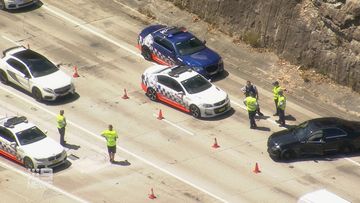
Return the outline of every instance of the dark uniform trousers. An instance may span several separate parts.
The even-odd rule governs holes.
[[[61,128],[58,128],[58,129],[60,136],[60,144],[63,145],[65,144],[64,135],[65,137],[65,127]]]
[[[256,111],[248,111],[249,118],[250,122],[250,127],[256,127],[257,126],[255,122],[255,119]]]
[[[279,122],[281,125],[285,125],[285,110],[283,110],[279,108],[276,109],[278,109],[279,117]]]

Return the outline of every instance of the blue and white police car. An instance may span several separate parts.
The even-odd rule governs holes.
[[[153,60],[160,64],[169,66],[176,65],[184,65],[191,68],[205,77],[209,78],[224,71],[224,67],[222,59],[217,53],[205,46],[205,41],[201,41],[191,33],[184,28],[174,27],[169,27],[162,25],[152,25],[147,27],[141,31],[138,37],[138,42],[137,46],[141,51],[142,56],[147,60]]]
[[[142,81],[141,85],[147,96],[153,101],[161,101],[169,105],[177,108],[181,110],[192,114],[192,116],[196,118],[203,117],[212,117],[223,114],[231,109],[230,101],[226,92],[211,83],[200,74],[185,66],[177,66],[171,67],[160,65],[155,65],[145,70],[142,76]]]

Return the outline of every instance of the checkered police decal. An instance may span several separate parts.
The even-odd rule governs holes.
[[[175,102],[180,104],[181,105],[186,107],[187,109],[187,107],[184,102],[182,98],[178,95],[177,95],[173,93],[175,92],[169,91],[164,88],[159,84],[157,84],[156,89],[156,91],[166,97]]]

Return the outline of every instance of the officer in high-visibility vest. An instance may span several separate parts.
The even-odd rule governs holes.
[[[285,114],[286,102],[286,98],[283,94],[283,90],[280,90],[278,93],[278,105],[277,103],[279,115],[279,119],[278,121],[281,127],[285,126]]]
[[[64,115],[64,110],[60,110],[60,111],[56,118],[57,120],[57,125],[58,131],[60,135],[60,143],[63,147],[66,144],[65,139],[64,141],[65,135],[65,129],[66,125],[67,125],[65,116]]]
[[[241,90],[244,92],[246,98],[247,97],[248,97],[250,93],[254,93],[253,94],[257,101],[259,100],[259,97],[257,87],[248,80],[246,84]],[[259,104],[258,104],[256,113],[260,116],[265,116],[263,115],[265,114],[261,113]]]
[[[276,111],[274,115],[272,116],[277,116],[279,115],[278,108],[278,92],[282,89],[279,85],[279,83],[280,82],[276,81],[273,83],[273,87],[274,86],[272,90],[274,98],[275,108],[276,106]]]
[[[106,141],[107,141],[107,145],[110,161],[111,163],[115,163],[114,158],[116,151],[116,141],[118,137],[117,133],[114,129],[113,131],[113,127],[111,124],[108,126],[108,130],[104,130],[101,134],[101,136],[105,137]]]
[[[255,117],[258,106],[257,101],[255,97],[254,93],[250,92],[248,96],[244,99],[244,104],[245,104],[247,109],[250,122],[250,128],[253,129],[257,127],[255,120]]]

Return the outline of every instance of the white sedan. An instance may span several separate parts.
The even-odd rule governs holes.
[[[179,109],[192,114],[195,118],[204,117],[213,117],[225,113],[231,109],[230,102],[227,93],[222,90],[211,83],[201,75],[185,66],[177,66],[170,68],[166,66],[156,65],[147,69],[142,76],[142,88],[146,93],[147,96],[153,101],[159,100]]]
[[[26,117],[18,117],[7,117],[0,119],[0,154],[19,163],[24,165],[27,168],[52,168],[65,163],[67,156],[66,152],[63,147],[52,139],[46,136],[38,127],[31,123],[27,121]]]
[[[11,82],[31,93],[36,100],[41,101],[46,100],[51,101],[55,100],[59,97],[75,93],[75,88],[72,81],[72,78],[66,74],[46,58],[40,54],[29,49],[20,46],[8,49],[3,52],[4,56],[0,61],[0,81],[5,84]]]

